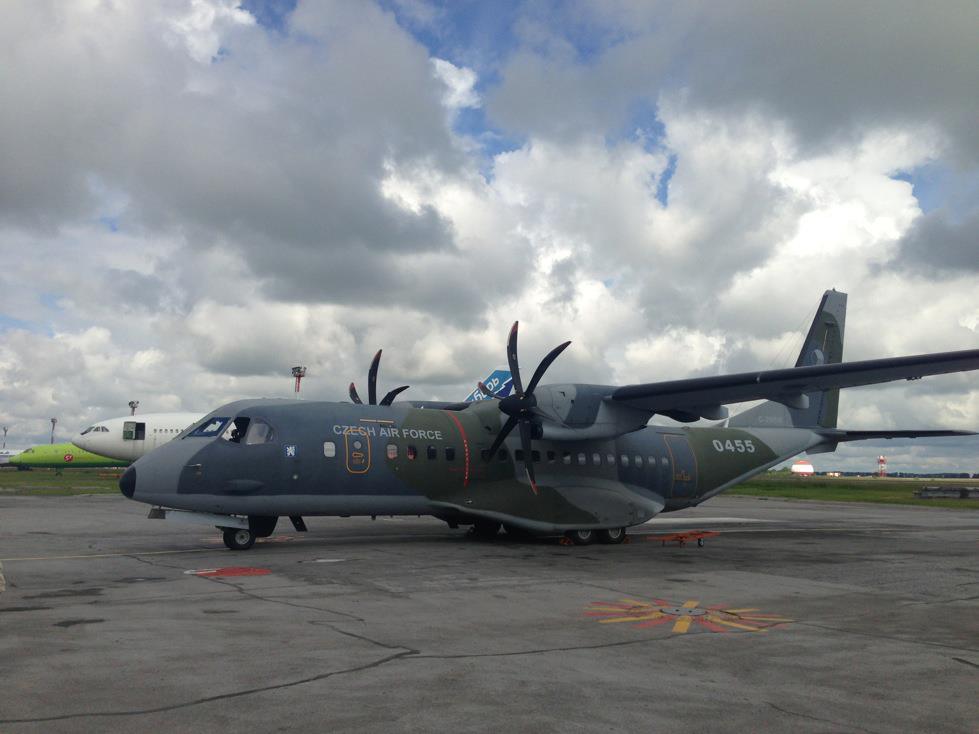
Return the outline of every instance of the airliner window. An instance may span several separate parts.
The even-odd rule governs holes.
[[[415,460],[417,457],[417,448],[412,445],[408,445],[406,453],[407,459],[411,461]]]
[[[597,452],[592,454],[592,463],[595,465],[600,465],[601,463],[601,455]]]
[[[398,458],[399,449],[396,444],[388,444],[386,447],[386,455],[389,460],[394,460]]]
[[[643,459],[640,455],[636,455],[634,458],[634,463],[636,467],[642,467],[643,463]]]
[[[427,445],[427,457],[429,460],[433,460],[437,459],[437,451],[436,447],[432,445]]]
[[[455,461],[455,447],[445,447],[445,459],[448,461]]]
[[[80,435],[85,435],[94,430],[96,426],[91,426],[82,431]]]
[[[606,463],[610,465],[615,465],[615,455],[609,452],[606,456]]]
[[[245,439],[244,444],[251,445],[266,443],[271,443],[274,439],[274,432],[271,426],[263,420],[259,419],[255,419],[250,423],[245,434]]]
[[[189,434],[188,437],[215,437],[221,434],[229,419],[226,417],[216,417],[206,421],[196,429]]]
[[[334,458],[336,455],[336,445],[333,441],[328,441],[323,443],[324,451],[324,456],[327,458]]]

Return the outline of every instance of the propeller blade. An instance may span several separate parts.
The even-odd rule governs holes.
[[[478,390],[488,398],[500,399],[492,390],[481,381],[477,382]]]
[[[372,360],[369,370],[368,379],[368,387],[369,405],[377,405],[377,376],[382,350],[379,349]]]
[[[393,401],[397,395],[409,388],[406,384],[405,386],[401,386],[390,391],[386,394],[379,404],[382,406],[389,406]]]
[[[514,416],[510,416],[504,425],[490,449],[487,455],[488,456],[487,461],[491,461],[506,438],[519,421],[519,419]]]
[[[362,401],[359,396],[356,389],[355,384],[351,382],[348,389],[349,395],[353,403],[358,404],[362,404]]]
[[[532,445],[531,443],[533,428],[529,421],[520,421],[520,433],[521,443],[526,471],[534,494],[538,494],[538,489],[536,484],[533,463]]]
[[[568,341],[551,350],[542,360],[538,366],[527,388],[527,394],[531,394],[534,390],[548,368],[555,360],[572,342]]]
[[[512,375],[514,393],[518,396],[522,396],[523,392],[518,363],[517,352],[518,321],[515,321],[512,327],[508,338],[507,351],[508,364]]]

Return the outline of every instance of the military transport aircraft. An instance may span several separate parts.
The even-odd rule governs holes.
[[[502,528],[541,534],[566,534],[575,544],[623,542],[626,529],[660,513],[693,506],[801,452],[832,452],[842,442],[869,439],[972,434],[949,430],[848,430],[837,428],[838,388],[979,369],[979,349],[842,363],[846,294],[826,291],[794,368],[632,385],[539,384],[546,370],[570,342],[552,349],[525,384],[518,361],[516,322],[506,344],[514,391],[507,397],[467,403],[431,403],[376,401],[376,369],[371,373],[369,405],[362,403],[351,385],[353,403],[244,400],[221,406],[175,439],[131,465],[120,479],[120,490],[129,498],[152,505],[150,518],[178,517],[219,527],[229,548],[242,551],[273,532],[279,516],[289,516],[297,530],[305,530],[304,515],[433,515],[453,526],[472,525],[474,534],[490,538]],[[725,421],[710,427],[646,425],[656,413],[687,423],[703,418]],[[728,420],[726,404],[755,400],[766,401]]]

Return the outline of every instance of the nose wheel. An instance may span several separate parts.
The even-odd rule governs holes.
[[[255,544],[256,536],[250,529],[234,528],[223,528],[223,540],[226,546],[231,550],[242,551],[250,548]]]

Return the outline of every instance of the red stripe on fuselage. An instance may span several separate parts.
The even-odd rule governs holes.
[[[470,452],[468,440],[466,434],[462,425],[458,418],[451,411],[446,411],[449,417],[453,420],[457,427],[462,438],[464,451],[464,487],[468,487],[470,472]]]

